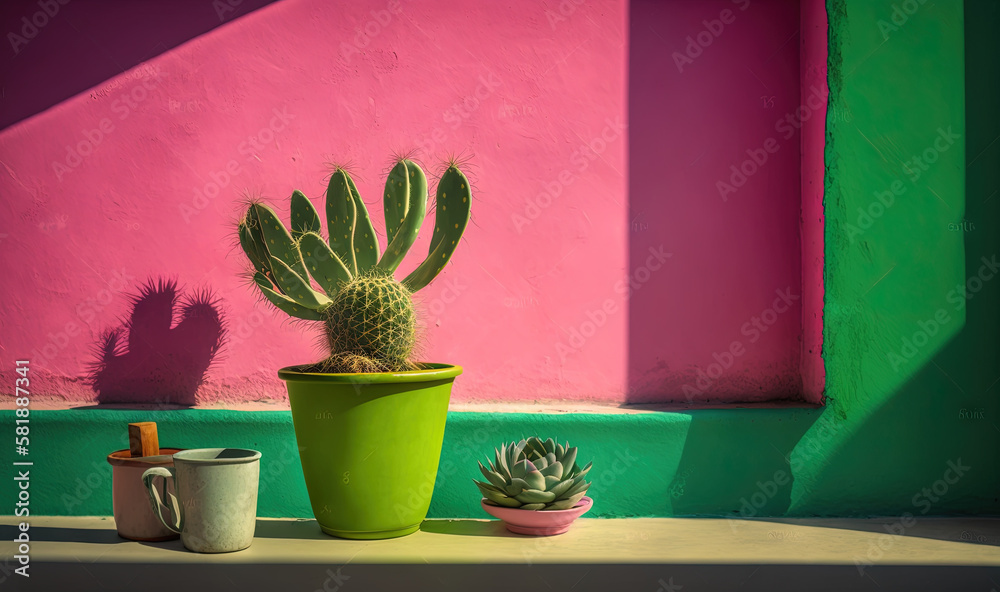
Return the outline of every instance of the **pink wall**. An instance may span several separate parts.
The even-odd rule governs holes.
[[[464,365],[466,372],[456,384],[455,401],[564,399],[627,402],[635,365],[637,337],[628,335],[633,311],[622,287],[637,263],[627,195],[627,10],[623,1],[474,3],[457,10],[449,2],[355,2],[349,7],[313,0],[283,0],[226,23],[0,132],[0,242],[0,262],[7,275],[0,285],[1,371],[25,356],[33,361],[35,394],[83,401],[95,396],[82,380],[100,332],[118,323],[128,309],[127,295],[150,277],[172,277],[188,290],[208,288],[219,297],[230,337],[197,396],[200,403],[251,401],[285,396],[276,368],[318,359],[313,336],[262,305],[237,276],[242,260],[231,235],[241,193],[246,188],[270,198],[284,214],[291,189],[300,189],[320,205],[327,159],[350,161],[377,228],[381,228],[380,190],[390,151],[416,148],[430,171],[452,152],[470,155],[469,173],[476,189],[472,224],[450,267],[420,295],[424,326],[424,359]],[[672,258],[653,259],[669,270],[692,263],[683,237],[666,237]],[[663,346],[662,334],[639,337],[651,352]],[[426,253],[430,219],[413,254]],[[32,44],[58,43],[58,37],[39,35]],[[402,274],[420,262],[411,255]],[[713,303],[726,308],[732,295]]]
[[[667,267],[652,274],[634,297],[630,327],[630,383],[633,401],[713,401],[800,398],[802,394],[803,272],[801,225],[803,121],[824,119],[825,86],[802,89],[800,71],[800,13],[798,4],[787,0],[635,0],[632,4],[630,115],[633,122],[630,144],[631,253],[634,267],[641,265],[649,249],[662,244],[675,254]],[[822,227],[810,230],[822,242]]]
[[[824,395],[825,385],[825,368],[822,357],[823,337],[825,245],[825,226],[824,199],[827,96],[829,92],[827,81],[827,36],[828,24],[825,0],[802,0],[800,18],[801,25],[800,48],[801,104],[809,107],[811,101],[820,116],[813,116],[804,121],[802,128],[801,222],[803,299],[803,325],[801,371],[804,399],[813,403],[820,403]],[[811,89],[820,89],[819,96]]]
[[[587,303],[605,298],[626,267],[624,142],[625,6],[620,1],[580,5],[524,1],[470,4],[457,11],[451,2],[391,3],[381,0],[344,5],[311,0],[284,0],[225,24],[0,133],[2,265],[7,274],[0,286],[4,370],[18,357],[31,357],[36,368],[35,392],[81,397],[93,396],[79,381],[98,333],[127,311],[123,293],[150,276],[168,275],[188,287],[209,287],[222,297],[232,336],[199,395],[201,401],[281,397],[284,389],[274,374],[277,367],[316,359],[312,338],[261,305],[236,276],[241,264],[231,237],[240,191],[249,187],[282,204],[294,187],[317,199],[322,193],[327,158],[353,161],[361,194],[375,204],[390,151],[418,147],[430,169],[453,151],[474,155],[469,168],[477,189],[473,223],[452,265],[420,295],[425,312],[425,359],[463,364],[467,370],[455,391],[456,400],[511,398],[622,399],[625,376],[625,312],[619,311],[583,349],[561,360],[556,345],[585,314]],[[78,165],[57,176],[52,163],[67,164],[67,149],[89,138],[97,145]],[[426,252],[430,221],[414,251]],[[587,142],[608,141],[596,154],[587,151]],[[57,42],[43,31],[32,43]],[[381,207],[373,207],[377,227],[381,227]]]

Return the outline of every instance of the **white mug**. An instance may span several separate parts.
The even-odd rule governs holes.
[[[251,545],[255,531],[260,452],[246,449],[215,448],[186,450],[173,454],[174,467],[152,467],[142,474],[154,512],[168,529],[179,534],[185,547],[192,551],[206,553],[239,551]],[[164,520],[164,503],[154,482],[157,477],[172,481],[176,496],[167,491],[171,521]]]

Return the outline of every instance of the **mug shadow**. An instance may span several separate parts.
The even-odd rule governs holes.
[[[118,536],[117,530],[101,528],[71,528],[61,527],[31,526],[31,533],[32,542],[60,542],[102,544],[117,544],[135,542],[140,542]],[[108,522],[113,526],[113,521]]]

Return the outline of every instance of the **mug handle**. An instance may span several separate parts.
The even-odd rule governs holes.
[[[180,534],[183,527],[183,517],[176,497],[166,489],[166,479],[173,480],[176,488],[175,472],[173,467],[153,467],[143,472],[142,479],[149,495],[149,499],[153,509],[162,524],[168,529],[175,533]],[[164,481],[164,492],[169,497],[170,505],[169,509],[174,523],[167,523],[162,514],[164,504],[154,483],[155,477],[162,477]]]

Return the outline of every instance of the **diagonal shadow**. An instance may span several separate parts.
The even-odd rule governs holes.
[[[964,284],[940,304],[951,316],[965,315],[965,322],[946,344],[905,382],[825,459],[826,467],[816,481],[817,489],[838,487],[845,492],[841,503],[875,514],[900,516],[900,507],[920,518],[924,516],[972,514],[997,515],[1000,508],[995,494],[982,495],[979,490],[1000,491],[1000,451],[995,444],[1000,432],[998,393],[1000,389],[1000,306],[1000,280],[993,269],[1000,254],[1000,235],[995,231],[1000,221],[1000,116],[995,107],[1000,95],[1000,41],[993,32],[1000,21],[1000,5],[990,0],[965,0],[965,103],[966,187],[964,212],[947,221],[949,231],[964,234]],[[864,475],[858,468],[874,461],[893,468],[894,473],[907,475],[904,480]],[[818,496],[804,495],[792,509],[793,513],[818,513],[826,505]],[[948,462],[970,466],[969,477],[946,483]],[[867,483],[869,499],[857,488],[856,483]]]
[[[4,89],[0,101],[0,130],[28,118],[164,52],[267,5],[276,0],[224,0],[217,2],[202,0],[173,0],[169,2],[121,2],[109,1],[40,3],[36,0],[6,0],[0,4],[0,28],[6,41],[0,49],[0,80]],[[41,5],[48,4],[48,13]]]
[[[998,436],[1000,425],[996,393],[1000,385],[1000,314],[996,259],[1000,256],[1000,236],[995,231],[1000,218],[1000,168],[1000,118],[994,106],[1000,95],[998,41],[993,32],[1000,21],[1000,6],[989,0],[965,1],[965,211],[951,212],[954,218],[933,220],[937,224],[948,224],[948,231],[964,233],[964,280],[936,304],[961,326],[925,361],[875,405],[854,394],[836,406],[845,416],[827,421],[834,438],[811,433],[801,444],[814,450],[813,459],[797,477],[809,486],[793,492],[788,515],[871,515],[892,517],[910,535],[995,545],[1000,541],[994,523],[983,521],[964,529],[935,531],[933,516],[996,516],[1000,507],[995,493],[1000,487]],[[894,298],[882,306],[899,306]],[[828,407],[825,416],[836,412]]]

